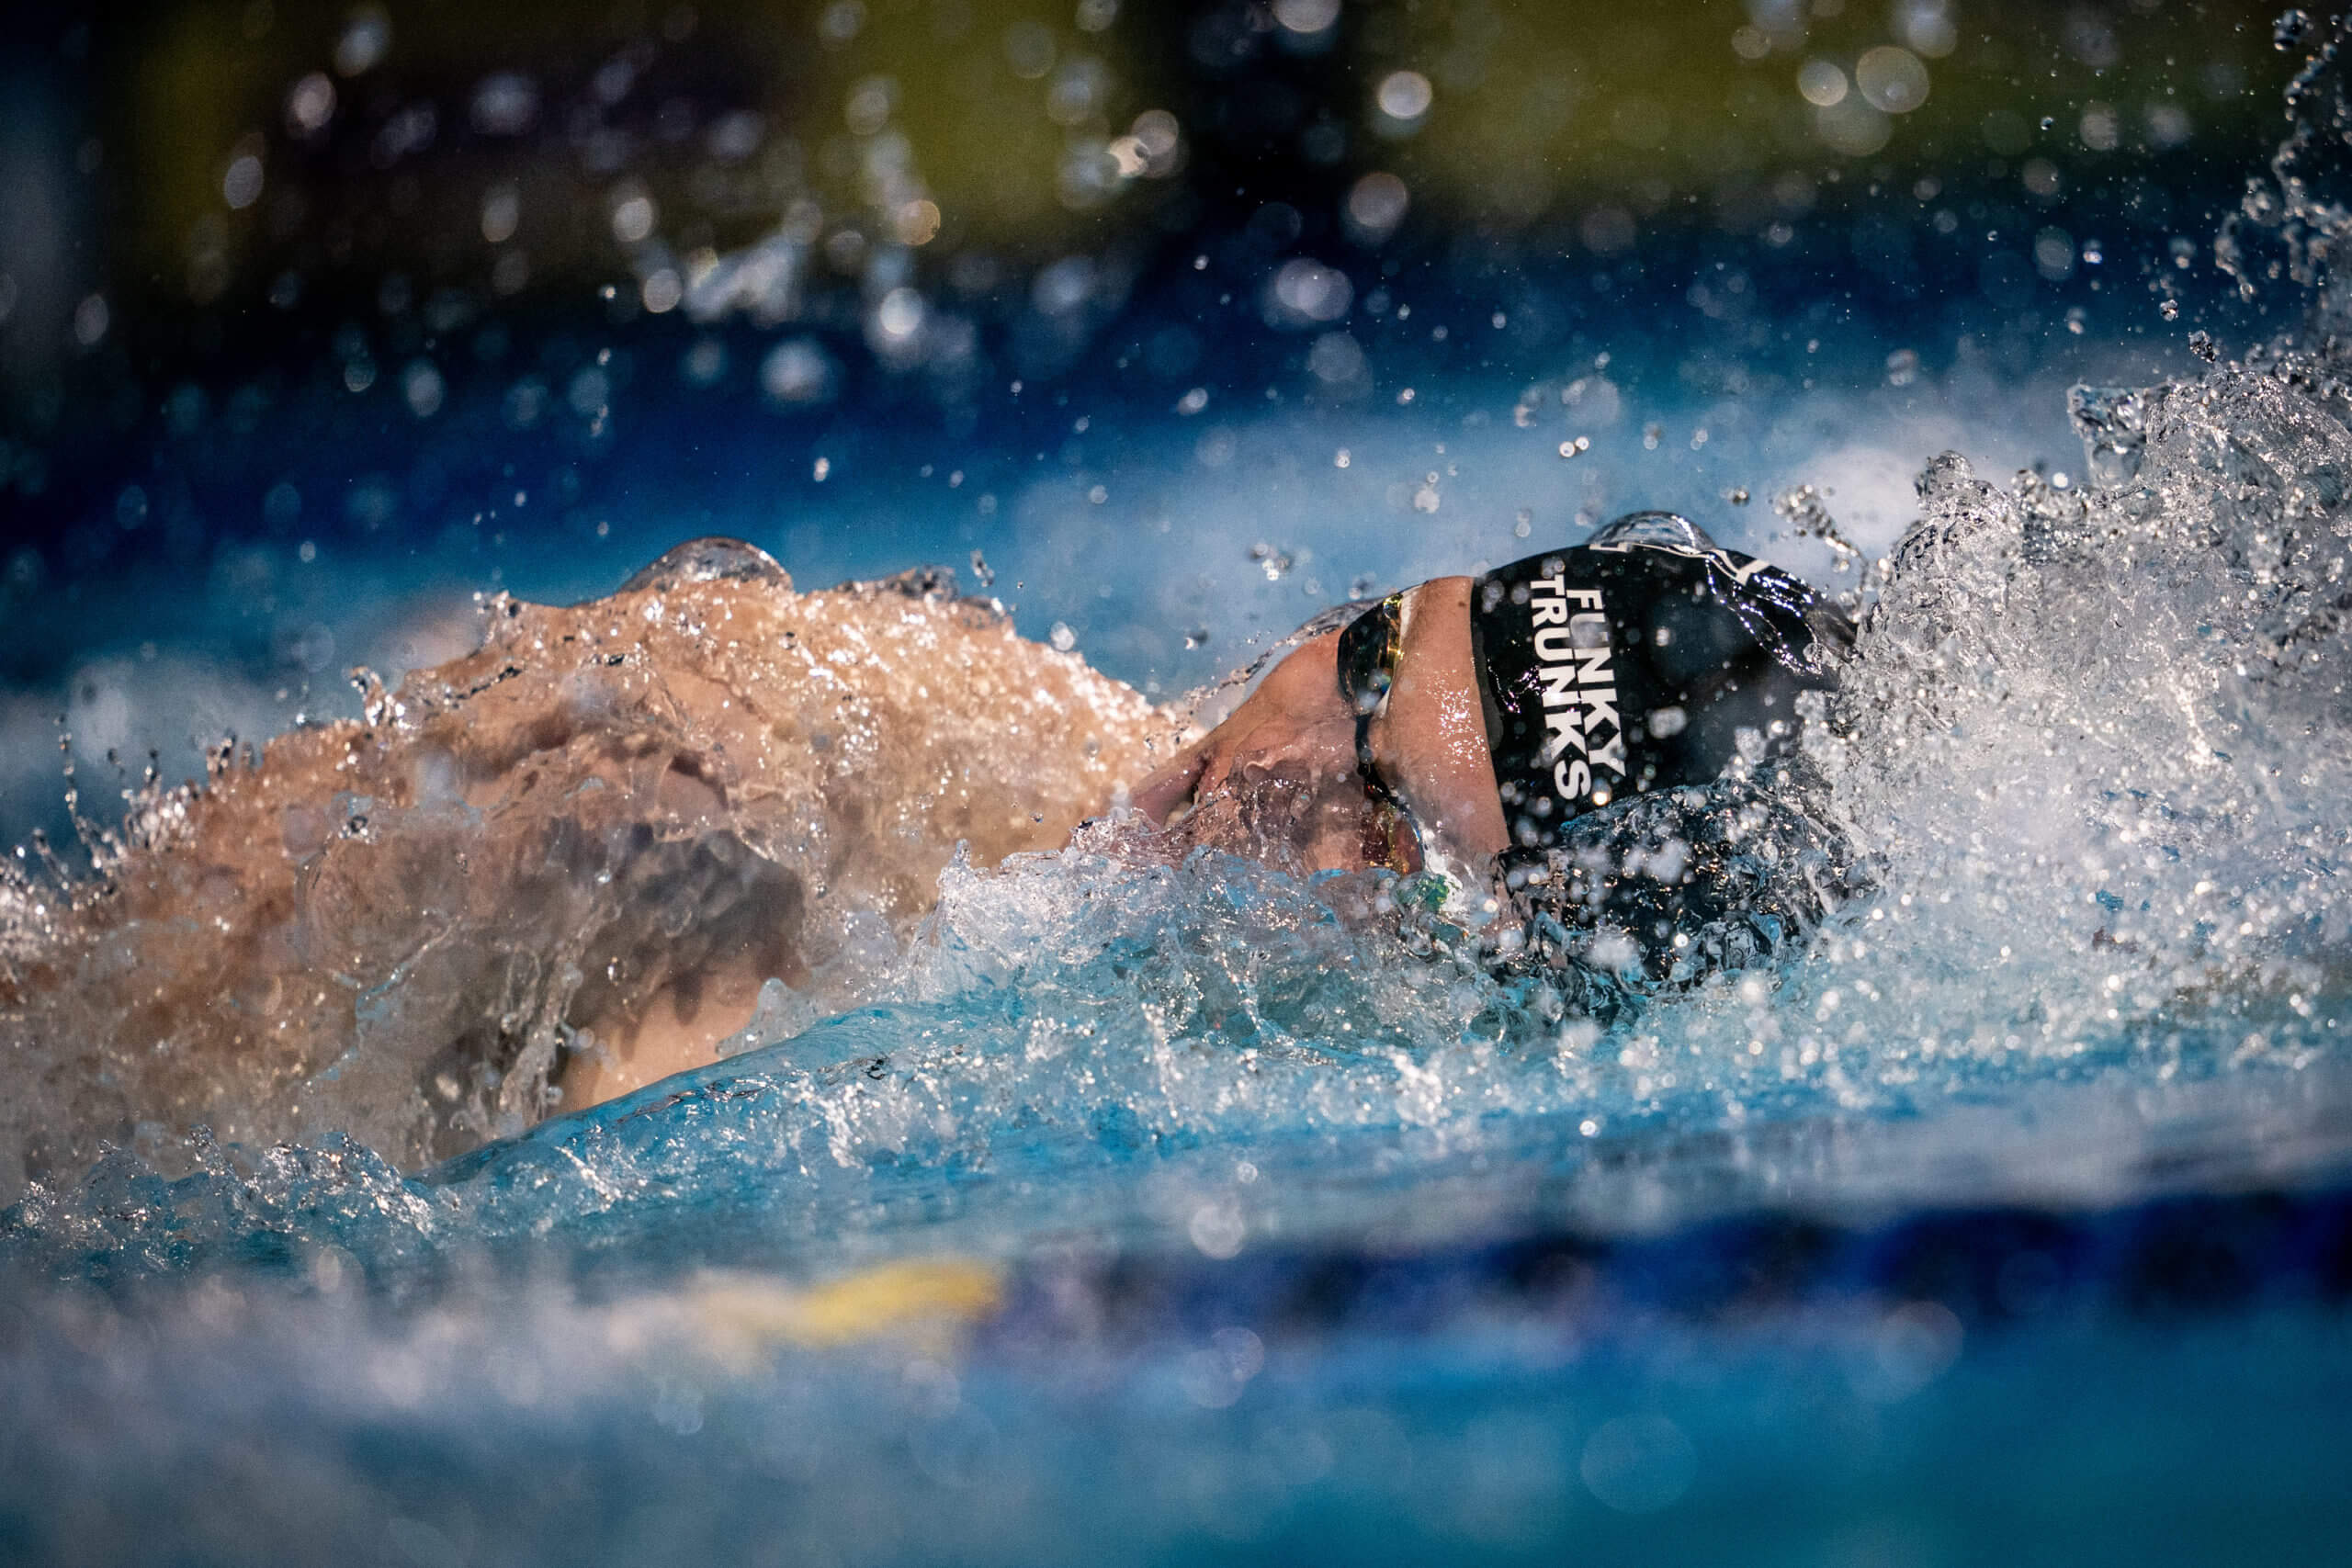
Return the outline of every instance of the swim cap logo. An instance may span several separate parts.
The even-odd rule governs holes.
[[[1608,619],[1600,590],[1567,588],[1562,561],[1546,559],[1546,573],[1529,584],[1531,623],[1546,729],[1544,761],[1550,766],[1554,792],[1573,810],[1589,795],[1595,807],[1608,804],[1615,791],[1596,784],[1621,783],[1626,772]],[[1598,770],[1614,776],[1601,781]]]

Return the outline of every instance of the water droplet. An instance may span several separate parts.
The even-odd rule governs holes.
[[[1301,35],[1317,34],[1331,27],[1336,21],[1340,11],[1340,0],[1275,0],[1272,10],[1275,20],[1286,29]]]
[[[337,96],[332,81],[325,73],[314,72],[300,79],[287,96],[286,118],[288,130],[297,137],[311,136],[323,130],[334,112]]]
[[[1816,59],[1806,62],[1799,70],[1796,81],[1800,96],[1816,107],[1830,107],[1843,102],[1849,86],[1845,73],[1831,62]]]
[[[1376,244],[1395,231],[1409,207],[1409,192],[1404,181],[1394,174],[1377,170],[1360,178],[1351,189],[1345,204],[1345,218],[1359,238]]]
[[[635,243],[647,238],[654,228],[658,214],[651,197],[641,191],[625,190],[613,204],[610,223],[616,239],[624,243]]]
[[[264,170],[261,158],[257,154],[247,153],[232,159],[224,176],[222,187],[223,198],[232,209],[241,209],[252,205],[260,196],[264,183]]]
[[[512,181],[501,181],[493,184],[485,191],[481,207],[480,226],[483,240],[492,244],[503,243],[514,237],[519,226],[520,195],[518,186]]]
[[[1397,71],[1385,77],[1377,87],[1376,99],[1380,112],[1393,120],[1408,123],[1416,121],[1428,112],[1433,99],[1433,89],[1428,77],[1415,71]]]
[[[369,5],[353,12],[334,50],[334,62],[337,72],[347,77],[362,74],[382,60],[388,51],[390,40],[390,20],[382,9]]]

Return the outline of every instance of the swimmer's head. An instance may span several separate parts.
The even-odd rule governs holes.
[[[1175,820],[1192,840],[1316,869],[1490,867],[1506,853],[1547,846],[1569,820],[1645,792],[1708,781],[1793,747],[1797,693],[1832,683],[1834,651],[1852,638],[1846,618],[1799,581],[1768,564],[1718,547],[1692,523],[1667,513],[1643,513],[1617,520],[1579,546],[1534,556],[1484,575],[1436,579],[1370,606],[1343,629],[1313,639],[1284,661],[1227,720],[1136,792],[1136,804],[1156,821]]]

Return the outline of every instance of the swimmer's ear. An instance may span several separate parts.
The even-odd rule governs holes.
[[[1208,754],[1205,745],[1196,745],[1168,765],[1148,777],[1131,793],[1130,803],[1156,826],[1165,826],[1170,816],[1182,807],[1189,805],[1206,765]]]

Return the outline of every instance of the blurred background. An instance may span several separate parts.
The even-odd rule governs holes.
[[[351,709],[350,665],[397,672],[468,645],[473,592],[583,598],[691,534],[740,534],[778,555],[805,588],[940,560],[1012,604],[1020,624],[1164,696],[1215,673],[1324,602],[1512,553],[1633,504],[1681,504],[1725,536],[1825,576],[1838,562],[1784,530],[1767,493],[1805,480],[1865,547],[1891,536],[1919,460],[1947,444],[1997,463],[2078,468],[2059,393],[2069,379],[2141,380],[2184,365],[2194,327],[2240,344],[2263,322],[2212,268],[2212,232],[2282,130],[2277,7],[2202,0],[1690,0],[1647,6],[1470,0],[816,0],[333,4],[195,0],[20,17],[0,86],[0,838],[58,821],[60,723],[77,759],[192,772],[199,746]]]

